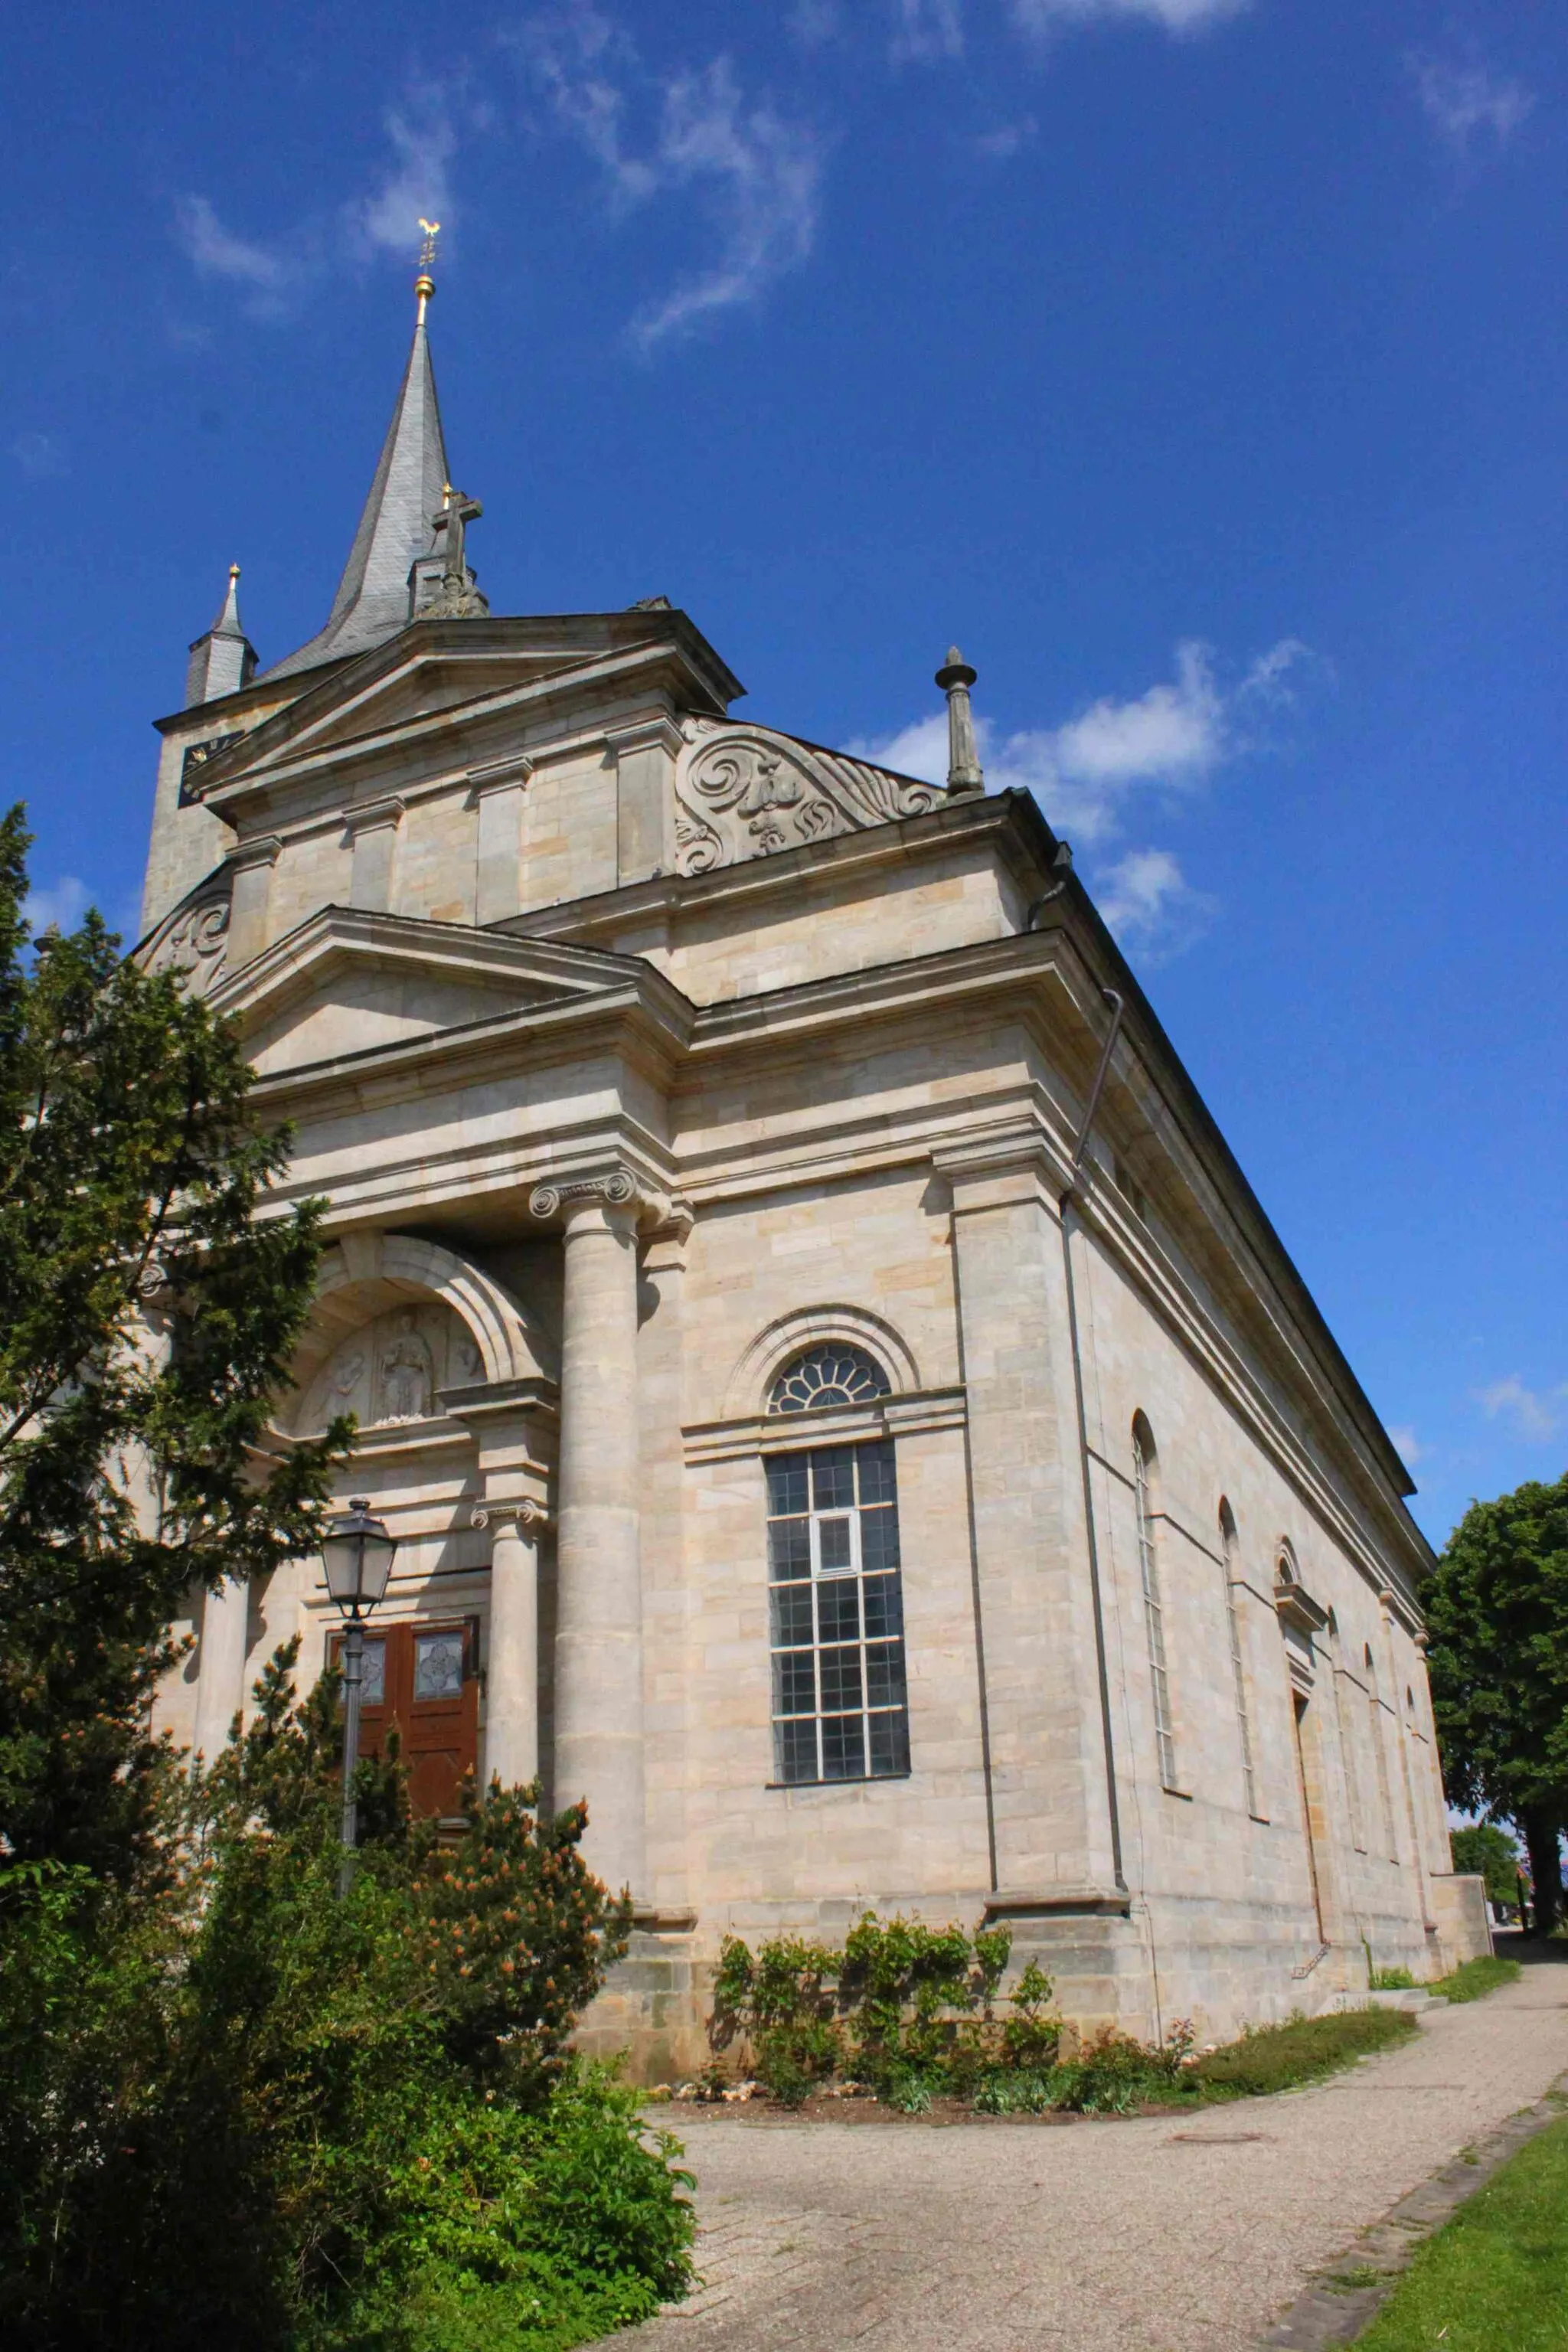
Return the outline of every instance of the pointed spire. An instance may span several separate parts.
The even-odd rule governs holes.
[[[241,567],[232,562],[226,594],[211,628],[191,645],[186,684],[186,708],[237,691],[248,683],[256,670],[257,655],[244,634],[238,609],[237,586]]]
[[[948,705],[950,760],[947,788],[953,793],[984,791],[984,772],[978,758],[969,690],[976,680],[977,671],[963,662],[957,646],[950,647],[946,663],[935,675],[935,681],[946,693]]]
[[[368,650],[393,636],[408,624],[437,541],[433,520],[443,508],[448,472],[426,322],[426,305],[435,289],[427,261],[433,257],[434,226],[426,227],[426,250],[416,282],[417,317],[410,353],[373,483],[325,626],[317,635],[267,673],[278,677]]]

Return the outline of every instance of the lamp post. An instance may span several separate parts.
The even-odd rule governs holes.
[[[343,1853],[339,1879],[339,1895],[346,1895],[352,1884],[357,1835],[357,1810],[353,1788],[358,1758],[363,1645],[363,1619],[384,1598],[396,1544],[383,1522],[370,1514],[368,1498],[359,1497],[330,1523],[321,1549],[328,1590],[347,1622],[343,1647],[344,1736],[343,1739],[342,1839]]]

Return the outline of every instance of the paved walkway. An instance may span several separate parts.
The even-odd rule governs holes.
[[[910,2119],[805,2124],[734,2110],[677,2109],[676,2124],[699,2181],[700,2291],[687,2304],[629,2335],[638,2352],[1248,2352],[1317,2270],[1429,2173],[1539,2096],[1568,2065],[1568,1966],[1530,1966],[1521,1982],[1475,2004],[1428,2012],[1417,2041],[1314,2088],[1171,2118],[968,2121],[937,2128]]]

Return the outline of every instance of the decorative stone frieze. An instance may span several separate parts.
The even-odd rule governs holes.
[[[928,813],[946,798],[939,788],[762,728],[720,726],[698,720],[678,764],[676,782],[676,871],[690,876],[903,817]]]
[[[146,969],[153,972],[175,971],[183,975],[186,992],[197,996],[208,995],[223,976],[228,961],[232,881],[232,870],[225,866],[169,914],[142,953]]]

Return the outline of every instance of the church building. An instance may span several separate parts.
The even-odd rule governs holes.
[[[632,1948],[583,2029],[657,2080],[700,2060],[710,1971],[725,1933],[841,1935],[862,1909],[1008,1926],[1074,2022],[1159,2036],[1183,2017],[1206,2040],[1364,1991],[1369,1963],[1430,1978],[1488,1945],[1479,1881],[1454,1876],[1425,1665],[1420,1587],[1431,1556],[1405,1506],[1411,1479],[1058,841],[1030,796],[985,791],[959,653],[936,672],[951,717],[945,789],[737,714],[743,687],[692,619],[660,595],[610,613],[494,615],[470,562],[479,504],[451,486],[428,344],[425,273],[411,353],[346,565],[320,634],[260,668],[230,587],[162,734],[140,952],[235,1019],[257,1070],[259,1111],[294,1129],[289,1199],[330,1203],[318,1303],[274,1432],[278,1447],[352,1411],[359,1432],[340,1494],[368,1496],[399,1548],[366,1643],[365,1737],[400,1726],[418,1808],[449,1813],[467,1769],[589,1805],[589,1862],[636,1905]],[[339,1623],[316,1559],[193,1603],[194,1649],[160,1701],[161,1721],[211,1757],[272,1650],[299,1633],[307,1679],[331,1657]]]

